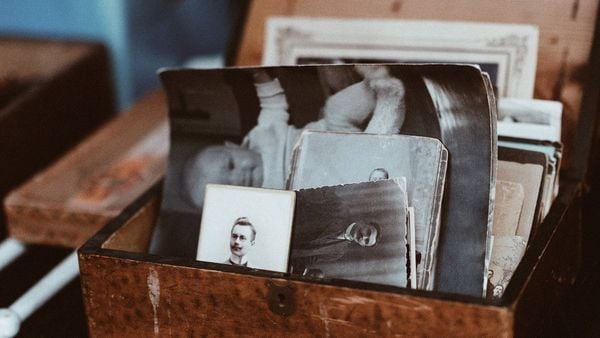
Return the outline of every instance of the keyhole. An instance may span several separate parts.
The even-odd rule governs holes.
[[[289,316],[293,314],[295,310],[294,297],[293,290],[293,286],[289,284],[283,285],[278,285],[270,281],[269,281],[267,285],[269,289],[268,294],[268,305],[270,310],[274,313],[283,316]]]
[[[281,293],[278,293],[279,305],[280,308],[285,306],[284,301],[285,303],[285,295]]]

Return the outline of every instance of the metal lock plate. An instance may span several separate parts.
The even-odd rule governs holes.
[[[274,313],[283,316],[289,316],[293,314],[295,310],[294,290],[293,285],[285,282],[282,282],[286,284],[278,284],[272,281],[267,281],[268,295],[268,305],[270,310]]]

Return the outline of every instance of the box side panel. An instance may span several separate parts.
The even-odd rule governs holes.
[[[143,99],[130,110],[104,126],[51,166],[8,195],[5,201],[9,230],[12,236],[29,243],[78,247],[111,219],[117,215],[164,175],[168,145],[168,129],[163,92],[156,92]]]
[[[283,336],[291,334],[298,336],[391,336],[395,335],[444,336],[511,336],[513,327],[512,313],[506,308],[449,301],[390,293],[347,288],[279,279],[271,279],[259,276],[180,266],[165,265],[82,252],[80,256],[81,277],[89,328],[91,336],[150,336],[154,335],[177,336],[199,336],[203,334],[213,336],[249,335],[264,336]],[[286,314],[277,314],[277,308],[291,310]],[[244,325],[239,325],[242,318]]]
[[[49,78],[62,71],[70,65],[82,58],[89,52],[89,46],[84,43],[75,43],[36,39],[24,39],[5,37],[0,38],[0,73],[27,79],[38,78]]]
[[[59,51],[66,46],[58,42],[54,47],[42,42],[46,48],[60,50],[54,55],[69,57],[68,66],[59,60],[55,61],[59,66],[50,68],[58,72],[42,79],[33,87],[0,111],[0,156],[5,162],[0,168],[0,198],[4,197],[8,191],[22,183],[37,171],[49,164],[86,135],[95,129],[115,112],[114,97],[110,76],[109,62],[106,49],[99,45],[93,44],[85,45],[85,52],[78,50],[64,55]],[[51,58],[43,58],[42,64],[54,63]],[[48,67],[41,65],[40,74],[45,75]],[[22,49],[23,58],[27,58],[28,48]],[[4,222],[4,214],[0,219]],[[75,55],[80,57],[72,60]]]
[[[155,195],[152,200],[145,205],[133,216],[124,224],[120,227],[102,244],[102,248],[132,252],[136,252],[143,253],[147,252],[155,223],[159,212],[160,195]]]
[[[11,236],[26,243],[50,245],[72,248],[76,248],[83,244],[88,239],[101,227],[111,219],[102,215],[97,215],[85,213],[70,214],[61,209],[40,208],[39,206],[17,205],[10,205],[5,204],[8,228]]]
[[[580,190],[570,202],[567,209],[555,226],[542,252],[515,303],[515,331],[518,336],[567,336],[573,332],[577,332],[577,328],[569,327],[573,323],[569,320],[571,314],[569,308],[575,282],[578,273],[581,269],[582,255],[582,234],[581,229],[582,221],[582,202]],[[541,225],[554,226],[554,224],[545,224]],[[538,240],[533,245],[539,244]]]

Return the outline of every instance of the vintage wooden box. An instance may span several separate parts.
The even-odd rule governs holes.
[[[0,162],[0,199],[36,172],[48,165],[114,114],[115,108],[114,96],[107,50],[101,44],[88,42],[62,41],[8,37],[0,37]],[[0,212],[0,237],[3,237],[5,218],[3,212]]]
[[[305,280],[285,274],[260,271],[237,270],[233,267],[180,258],[160,257],[146,253],[157,212],[159,186],[149,191],[79,249],[81,278],[90,334],[94,336],[213,336],[233,335],[282,336],[288,334],[296,336],[474,336],[542,335],[564,332],[563,316],[568,294],[579,269],[581,187],[575,182],[563,182],[563,191],[516,272],[500,303],[490,303],[482,299],[388,287],[375,287],[353,282],[328,280],[323,281]]]
[[[345,2],[343,6],[317,1],[254,1],[251,6],[237,64],[259,64],[264,19],[269,14],[398,18],[494,21],[532,23],[540,26],[541,37],[535,97],[549,99],[561,99],[566,105],[564,124],[568,153],[560,194],[537,233],[501,299],[497,302],[457,295],[369,285],[361,283],[335,280],[318,280],[256,270],[238,270],[232,267],[180,258],[146,254],[157,214],[160,197],[160,184],[148,191],[79,249],[81,279],[90,334],[94,336],[218,336],[244,335],[267,336],[536,336],[567,334],[565,309],[581,266],[581,212],[583,183],[599,88],[583,75],[590,71],[597,77],[598,42],[590,58],[598,3],[594,1],[553,1],[542,8],[534,1],[505,2],[489,1],[473,2],[461,1],[442,11],[436,1],[411,1]]]
[[[127,111],[108,122],[61,158],[10,193],[4,201],[7,218],[7,226],[11,236],[27,243],[62,246],[76,249],[80,246],[110,220],[115,217],[127,206],[159,180],[164,174],[168,149],[168,127],[164,93],[157,91],[146,96]]]

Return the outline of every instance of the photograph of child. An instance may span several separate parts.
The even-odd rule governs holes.
[[[402,82],[396,78],[391,77],[385,66],[367,67],[357,66],[356,71],[364,75],[365,80],[349,86],[327,99],[323,111],[323,117],[300,128],[288,124],[289,116],[287,99],[279,80],[271,77],[266,69],[258,69],[253,72],[254,83],[261,108],[257,124],[244,138],[242,144],[238,145],[228,142],[223,145],[210,146],[200,151],[188,161],[184,174],[186,192],[193,206],[201,209],[203,202],[204,186],[209,183],[215,183],[281,189],[285,188],[285,181],[289,170],[291,151],[303,130],[320,130],[393,134],[398,133],[404,117]]]
[[[492,187],[495,155],[492,151],[495,140],[493,101],[489,79],[475,67],[464,65],[365,65],[292,66],[201,70],[183,69],[166,69],[159,72],[167,97],[171,130],[169,164],[158,223],[154,233],[150,251],[165,256],[191,257],[197,249],[189,238],[198,233],[197,220],[202,214],[204,187],[210,183],[240,185],[270,188],[285,188],[293,147],[301,132],[307,130],[393,134],[397,133],[438,138],[445,144],[450,155],[448,176],[440,240],[440,261],[458,259],[450,263],[444,262],[444,266],[464,266],[460,281],[456,282],[455,270],[438,269],[437,284],[445,291],[481,295],[480,271],[484,270],[484,258],[469,253],[484,251]],[[205,127],[226,115],[231,123],[212,128]],[[473,243],[468,247],[457,248],[449,244],[457,242]]]

